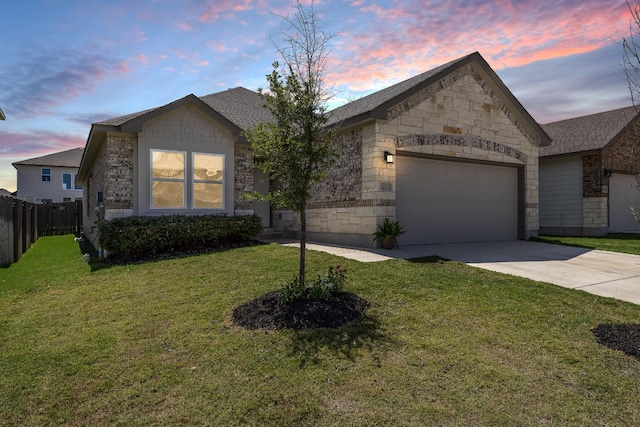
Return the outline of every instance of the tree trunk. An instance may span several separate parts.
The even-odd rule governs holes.
[[[299,270],[299,274],[300,282],[304,287],[306,284],[306,279],[305,275],[306,269],[306,208],[302,207],[300,214],[301,225],[300,244],[300,251]]]

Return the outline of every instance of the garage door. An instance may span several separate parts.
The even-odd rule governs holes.
[[[396,216],[407,232],[399,238],[399,243],[404,245],[471,242],[505,240],[516,240],[518,236],[518,168],[407,157],[397,157],[397,184]]]
[[[636,222],[629,207],[633,206],[640,210],[640,192],[637,188],[637,182],[634,175],[614,174],[610,177],[609,184],[609,194],[610,198],[609,202],[610,208],[610,232],[640,232],[640,228]]]

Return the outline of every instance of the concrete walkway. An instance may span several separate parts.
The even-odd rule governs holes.
[[[407,259],[435,255],[448,259],[463,262],[475,267],[532,279],[574,289],[580,289],[590,293],[640,304],[640,256],[535,242],[523,241],[405,246],[391,250],[345,247],[321,244],[307,243],[307,249],[326,252],[346,258],[366,262],[377,262],[397,258]],[[300,246],[296,242],[278,241],[285,246]]]

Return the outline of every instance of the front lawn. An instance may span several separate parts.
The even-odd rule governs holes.
[[[336,330],[263,332],[243,330],[230,324],[233,308],[277,287],[292,276],[297,267],[297,249],[268,244],[197,256],[89,270],[71,236],[41,238],[18,263],[0,272],[0,425],[127,425],[238,425],[311,426],[377,425],[399,426],[470,425],[640,425],[640,361],[596,343],[591,329],[601,323],[638,323],[640,306],[432,258],[363,263],[309,250],[309,276],[323,273],[328,266],[340,264],[348,269],[346,288],[372,303],[364,319]]]
[[[581,247],[585,248],[626,253],[640,255],[640,234],[632,233],[612,233],[602,237],[569,237],[541,236],[535,240],[547,243],[558,244]]]

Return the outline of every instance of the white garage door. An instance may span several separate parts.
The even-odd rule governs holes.
[[[510,240],[516,240],[518,236],[518,187],[517,168],[509,167],[408,157],[397,157],[397,184],[396,217],[407,233],[399,237],[399,244],[403,245]]]
[[[637,187],[637,181],[633,175],[613,174],[610,178],[609,182],[610,226],[610,232],[640,232],[640,228],[636,222],[629,207],[633,206],[640,210],[640,192]]]

